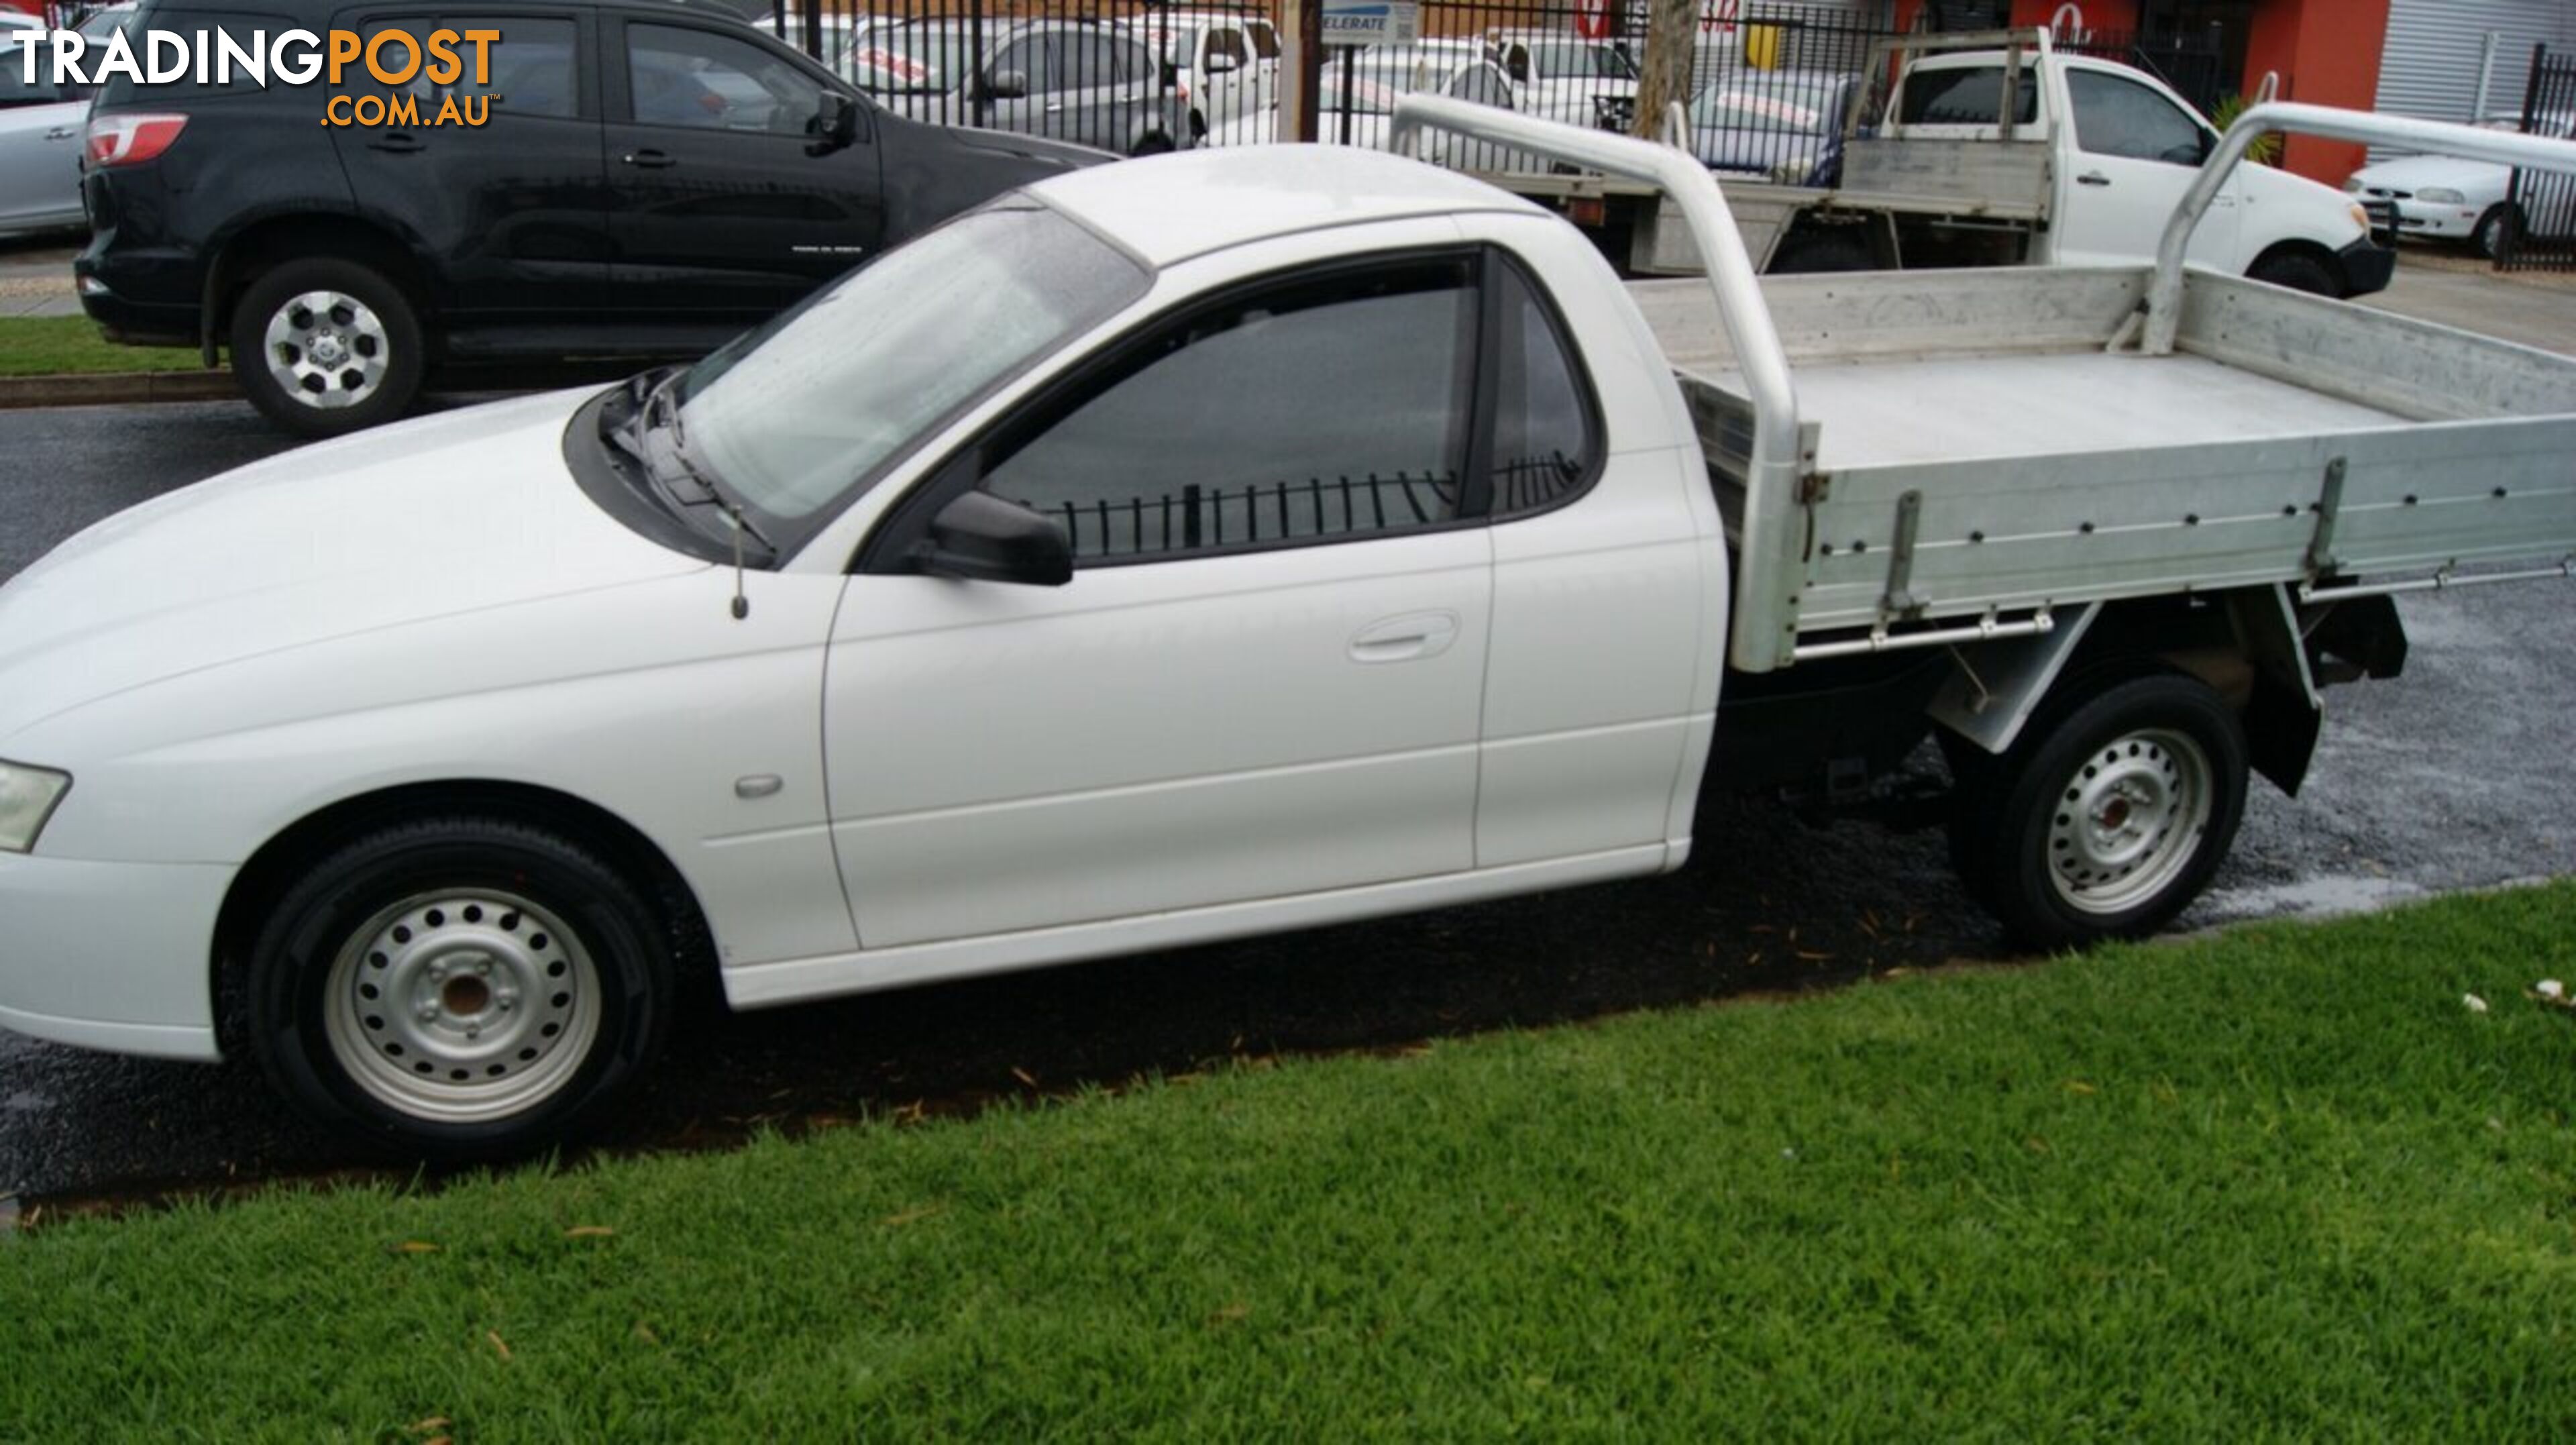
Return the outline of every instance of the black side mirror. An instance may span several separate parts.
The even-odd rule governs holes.
[[[1013,100],[1025,98],[1028,92],[1028,80],[1025,72],[1017,70],[1007,70],[992,73],[986,78],[983,88],[983,97],[988,100]]]
[[[818,111],[809,129],[815,139],[809,150],[816,154],[849,146],[856,141],[863,109],[858,102],[836,91],[825,91],[821,97]]]
[[[943,507],[930,522],[928,538],[914,547],[914,557],[924,571],[934,575],[1029,585],[1062,586],[1073,578],[1073,560],[1070,542],[1061,526],[1038,512],[981,491],[967,491]]]

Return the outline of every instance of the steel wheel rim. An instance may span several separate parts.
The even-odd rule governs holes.
[[[586,1060],[599,1031],[601,1003],[598,971],[584,942],[553,913],[518,895],[494,888],[461,888],[414,895],[382,910],[353,932],[333,961],[325,986],[325,1032],[334,1059],[353,1082],[374,1100],[410,1117],[456,1124],[487,1122],[520,1114],[562,1090]]]
[[[390,361],[390,345],[382,321],[367,305],[341,291],[313,290],[286,299],[272,315],[264,336],[269,375],[287,395],[304,405],[325,411],[359,405],[380,391]]]
[[[2186,734],[2168,729],[2140,729],[2117,738],[2089,752],[2059,787],[2047,835],[2046,871],[2059,900],[2086,914],[2117,914],[2153,899],[2187,869],[2199,851],[2214,809],[2212,766],[2202,745]]]

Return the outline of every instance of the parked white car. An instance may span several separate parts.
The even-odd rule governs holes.
[[[85,224],[79,168],[82,129],[90,103],[84,98],[66,98],[41,71],[32,85],[22,76],[19,31],[0,32],[0,235],[18,235],[79,228]]]
[[[1633,114],[1640,70],[1622,41],[1585,39],[1566,30],[1494,29],[1486,34],[1492,56],[1515,86],[1526,111],[1565,123],[1625,130]]]
[[[1276,28],[1269,19],[1249,11],[1168,10],[1123,17],[1118,23],[1157,51],[1168,69],[1168,78],[1201,133],[1210,133],[1231,122],[1267,110],[1275,103],[1282,49]]]
[[[2483,256],[2497,256],[2509,228],[2518,222],[2510,202],[2511,171],[2506,167],[2457,157],[2419,155],[2398,157],[2365,166],[2346,181],[2343,189],[2350,195],[2393,204],[2400,234],[2466,242]],[[2541,133],[2564,140],[2576,132],[2576,115],[2547,117]],[[2485,128],[2520,131],[2523,121],[2518,113],[2489,117]]]

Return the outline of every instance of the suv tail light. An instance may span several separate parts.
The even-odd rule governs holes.
[[[187,115],[172,113],[122,113],[91,119],[86,131],[85,156],[91,166],[104,169],[138,164],[155,159],[173,144],[189,121]]]

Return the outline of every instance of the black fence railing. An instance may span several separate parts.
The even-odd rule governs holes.
[[[2496,257],[2497,269],[2511,271],[2576,271],[2576,177],[2562,173],[2517,169],[2511,178],[2509,222]],[[2553,55],[2545,45],[2535,48],[2522,116],[2524,132],[2564,138],[2576,137],[2576,55]]]
[[[1402,530],[1454,518],[1461,495],[1455,474],[1401,473],[1221,487],[1185,486],[1178,492],[1118,501],[1062,502],[1040,508],[1063,525],[1075,558],[1088,561],[1158,556],[1220,547],[1263,545]]]
[[[1238,0],[1192,0],[1188,6],[1133,0],[774,0],[756,22],[813,55],[894,113],[937,124],[976,126],[1046,136],[1129,155],[1181,149],[1232,139],[1269,139],[1281,47],[1269,4]]]
[[[1270,0],[764,0],[751,18],[814,55],[896,113],[924,121],[1028,132],[1129,154],[1278,140],[1283,23]],[[1327,50],[1320,79],[1319,140],[1384,149],[1397,97],[1434,92],[1585,126],[1633,130],[1646,43],[1643,7],[1572,0],[1422,0],[1419,39],[1410,45]],[[1873,44],[1893,36],[1884,7],[1733,0],[1706,6],[1691,38],[1690,145],[1719,172],[1802,185],[1832,185],[1838,178],[1841,121],[1857,101]],[[2228,87],[2213,35],[2096,34],[2059,42],[2062,49],[2121,61],[2158,76],[2205,112]],[[1487,144],[1434,136],[1428,159],[1484,172],[1548,171],[1547,163]]]

